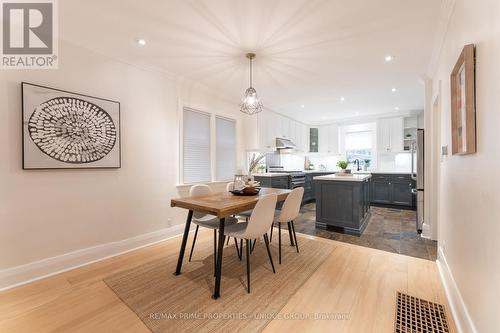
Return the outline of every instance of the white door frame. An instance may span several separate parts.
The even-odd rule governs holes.
[[[426,87],[428,111],[425,115],[425,159],[424,216],[424,223],[422,227],[422,237],[434,240],[438,240],[438,231],[440,212],[440,183],[441,179],[440,174],[441,152],[441,82],[439,82],[434,94],[431,80],[426,82]]]

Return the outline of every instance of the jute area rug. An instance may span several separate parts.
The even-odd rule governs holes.
[[[224,248],[223,270],[221,286],[221,297],[215,301],[211,297],[214,285],[213,268],[213,240],[200,241],[196,243],[192,261],[188,263],[188,255],[191,244],[189,240],[181,275],[174,276],[178,252],[167,254],[162,258],[145,263],[138,267],[107,277],[104,281],[130,309],[134,311],[152,332],[259,332],[271,321],[293,295],[314,272],[333,250],[335,245],[298,237],[300,253],[296,253],[295,248],[290,246],[287,233],[282,239],[282,265],[278,264],[277,236],[273,241],[271,248],[277,274],[273,274],[263,241],[258,241],[254,251],[251,255],[251,294],[246,293],[246,263],[244,254],[241,262],[237,257],[234,242]]]

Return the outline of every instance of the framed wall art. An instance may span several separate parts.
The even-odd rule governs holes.
[[[465,46],[451,74],[451,112],[452,134],[452,154],[464,155],[476,152],[476,121],[475,98],[475,48],[473,43]]]
[[[23,169],[67,169],[90,168],[121,168],[120,127],[120,103],[114,101],[80,94],[23,82],[22,87],[23,153]]]

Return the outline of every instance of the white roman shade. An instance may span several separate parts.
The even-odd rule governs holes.
[[[345,147],[346,151],[353,150],[372,149],[372,136],[373,136],[371,131],[363,131],[361,132],[350,132],[346,133],[345,138]]]
[[[210,152],[210,115],[205,113],[190,109],[184,107],[183,114],[183,183],[207,182],[211,181]]]
[[[216,168],[216,180],[220,180],[220,181],[233,179],[235,173],[236,165],[236,122],[233,120],[217,116],[216,119],[216,158],[215,162]]]

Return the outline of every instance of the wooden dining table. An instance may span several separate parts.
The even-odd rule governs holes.
[[[225,218],[254,208],[260,197],[269,194],[277,194],[277,202],[284,201],[291,191],[286,189],[265,188],[261,188],[260,194],[252,196],[241,196],[235,195],[229,192],[217,192],[207,196],[197,197],[184,197],[171,200],[171,207],[177,207],[187,209],[188,213],[186,221],[176,269],[174,275],[180,275],[192,218],[194,211],[213,215],[219,218],[219,231],[216,264],[215,281],[214,292],[212,298],[216,299],[220,297],[220,292],[223,250],[225,237],[224,234]]]

